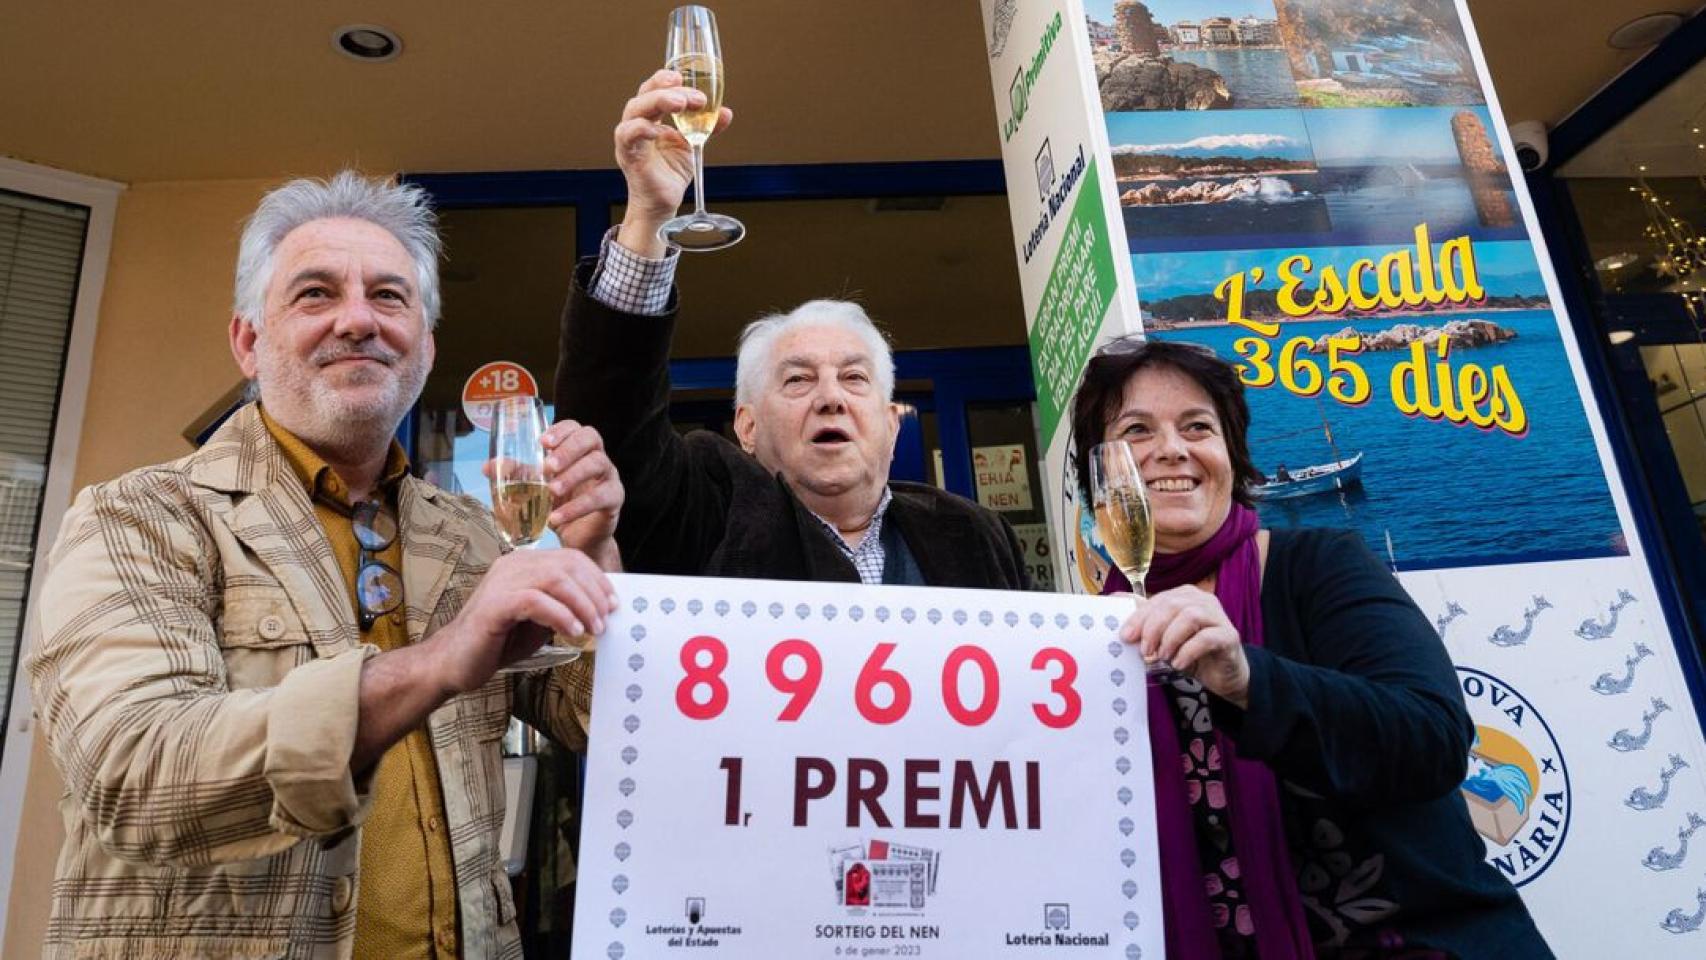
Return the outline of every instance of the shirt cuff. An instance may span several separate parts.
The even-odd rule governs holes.
[[[360,679],[365,660],[379,652],[374,646],[366,645],[327,658],[315,660],[291,670],[273,691],[268,709],[264,772],[274,796],[270,824],[281,833],[302,837],[323,836],[356,826],[364,819],[372,798],[364,795],[368,784],[358,784],[349,767],[358,728]]]
[[[680,252],[671,248],[662,259],[651,259],[632,252],[615,240],[618,227],[612,227],[603,238],[590,292],[593,299],[619,312],[638,315],[663,315],[667,310],[674,276]]]

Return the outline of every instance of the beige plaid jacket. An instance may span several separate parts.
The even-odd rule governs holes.
[[[46,958],[325,958],[349,956],[353,940],[361,829],[370,799],[347,767],[356,732],[359,673],[374,648],[362,645],[347,587],[303,487],[251,405],[234,415],[202,449],[174,463],[145,468],[83,491],[64,520],[37,607],[43,641],[28,663],[43,731],[67,787],[60,803],[67,837],[56,868]],[[458,895],[463,956],[520,958],[514,908],[498,848],[504,803],[500,742],[512,712],[570,746],[583,747],[591,697],[591,656],[556,670],[514,679],[501,676],[433,712],[428,727],[440,771]],[[414,643],[453,618],[501,548],[486,512],[475,502],[407,477],[399,494],[407,630]]]

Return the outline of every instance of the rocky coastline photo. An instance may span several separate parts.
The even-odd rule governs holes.
[[[1105,112],[1239,109],[1293,107],[1300,103],[1271,0],[1087,0],[1086,11],[1098,83]]]

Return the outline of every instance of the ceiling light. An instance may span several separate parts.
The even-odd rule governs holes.
[[[394,59],[400,54],[402,46],[401,38],[393,31],[384,27],[368,24],[353,24],[338,28],[332,35],[333,48],[348,57],[366,62],[382,62]]]
[[[1609,342],[1613,345],[1620,345],[1628,342],[1634,339],[1635,335],[1633,331],[1624,329],[1610,331],[1608,338]]]
[[[1632,50],[1653,46],[1673,31],[1685,20],[1682,15],[1670,12],[1662,12],[1641,16],[1627,22],[1615,29],[1608,38],[1608,43],[1613,49]]]

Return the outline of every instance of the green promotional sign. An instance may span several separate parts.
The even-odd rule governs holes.
[[[1037,389],[1042,445],[1049,448],[1117,290],[1111,243],[1102,213],[1097,168],[1089,166],[1065,224],[1055,228],[1062,230],[1060,243],[1029,333],[1034,378]]]

